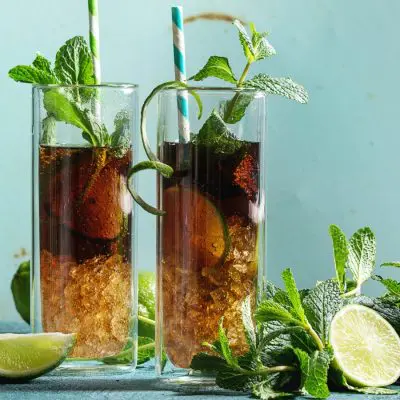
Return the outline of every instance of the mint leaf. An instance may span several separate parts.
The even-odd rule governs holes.
[[[354,279],[357,283],[356,292],[360,292],[362,284],[370,278],[375,267],[376,245],[375,237],[370,228],[366,227],[357,231],[351,238],[349,242],[348,268],[352,271]]]
[[[30,83],[35,84],[53,84],[57,83],[56,78],[51,74],[47,72],[32,66],[19,65],[11,69],[8,74],[11,78],[18,82]]]
[[[47,117],[43,119],[42,124],[42,132],[41,143],[43,144],[50,145],[54,145],[56,142],[56,120],[52,115],[48,115]]]
[[[213,77],[221,79],[236,85],[237,81],[226,57],[215,56],[211,56],[208,60],[206,64],[196,75],[192,76],[189,80],[201,81],[209,77]]]
[[[381,267],[391,267],[400,268],[400,262],[388,262],[381,264]]]
[[[254,24],[250,22],[250,27],[252,34],[252,38],[251,40],[253,45],[254,53],[254,61],[258,61],[268,57],[270,57],[276,54],[276,51],[272,45],[271,45],[266,38],[269,34],[266,32],[257,32]]]
[[[268,75],[262,73],[257,75],[252,79],[244,82],[243,85],[245,88],[254,89],[260,90],[271,94],[283,96],[289,99],[294,100],[300,103],[304,104],[308,102],[308,94],[304,88],[304,87],[296,83],[290,78],[274,78]]]
[[[60,81],[64,84],[68,84],[72,85],[77,84],[94,84],[95,82],[93,72],[93,64],[89,48],[84,38],[80,36],[73,37],[75,38],[70,39],[61,47],[57,53],[55,63],[55,73]]]
[[[242,92],[238,92],[231,100],[224,101],[220,103],[219,113],[225,123],[234,124],[238,122],[242,119],[245,114],[247,108],[255,96],[251,93]]]
[[[255,50],[254,50],[252,41],[246,30],[240,21],[236,19],[233,23],[235,25],[239,32],[239,39],[242,45],[244,53],[248,61],[249,62],[253,62],[255,58]]]
[[[303,323],[306,323],[307,321],[300,297],[292,272],[289,268],[284,270],[282,274],[282,278],[284,282],[287,293],[292,305],[295,316]]]
[[[242,319],[244,330],[249,347],[251,352],[255,352],[257,347],[256,330],[254,325],[252,316],[251,297],[247,296],[245,300],[243,301],[241,310],[242,312]]]
[[[327,382],[328,382],[328,373],[330,364],[333,358],[333,353],[332,349],[328,348],[321,351],[315,351],[311,356],[309,362],[308,374],[305,379],[304,386],[305,390],[311,395],[317,398],[326,398],[330,396],[330,393]]]
[[[193,136],[192,141],[194,144],[209,147],[216,153],[229,154],[233,154],[239,150],[243,146],[243,142],[237,139],[224,122],[219,114],[214,109],[213,111],[200,130],[198,134]]]
[[[114,149],[114,153],[119,157],[123,157],[130,146],[131,141],[130,138],[130,120],[129,115],[127,110],[123,110],[123,111],[118,112],[114,120],[115,131],[112,134],[110,139],[111,145]]]
[[[301,325],[303,322],[297,319],[285,308],[279,304],[272,300],[264,300],[258,307],[255,314],[255,319],[259,322],[263,322],[278,321],[287,324]]]
[[[100,145],[95,131],[94,122],[89,111],[81,109],[76,102],[69,100],[68,97],[57,90],[49,90],[44,93],[43,103],[46,109],[56,120],[65,122],[73,125],[83,130],[86,134],[84,137],[93,145]]]
[[[270,387],[269,382],[267,381],[261,381],[263,382],[258,382],[253,384],[251,390],[252,394],[257,397],[263,400],[271,400],[280,398],[293,397],[293,393],[282,392],[276,391]]]
[[[51,62],[42,55],[38,53],[35,59],[32,64],[35,68],[51,75],[53,75],[53,72],[51,66]]]
[[[138,337],[138,356],[137,361],[138,365],[142,364],[148,361],[154,357],[155,353],[155,342],[151,338],[143,337]],[[130,338],[128,342],[124,348],[122,352],[116,355],[106,357],[100,360],[106,364],[130,364],[133,360],[133,342]]]
[[[294,348],[294,352],[299,362],[301,373],[301,388],[303,388],[307,379],[309,378],[310,362],[311,361],[310,357],[307,352],[304,351],[298,348]]]
[[[304,298],[303,303],[306,315],[309,322],[325,344],[329,343],[329,331],[331,322],[336,313],[342,308],[342,300],[340,296],[340,290],[337,282],[332,280],[328,280],[318,284],[315,288],[310,291],[308,295]]]
[[[238,367],[238,363],[236,357],[233,356],[232,351],[229,345],[229,340],[223,327],[223,318],[220,319],[218,332],[219,336],[219,343],[221,352],[228,365],[232,367]]]
[[[400,297],[400,282],[390,278],[384,278],[380,276],[376,275],[372,277],[374,278],[373,279],[378,281],[384,285],[388,291],[390,295],[396,296]]]
[[[339,227],[335,225],[330,225],[329,232],[332,239],[336,276],[339,286],[341,293],[344,293],[346,285],[346,265],[349,253],[347,240],[345,235]]]

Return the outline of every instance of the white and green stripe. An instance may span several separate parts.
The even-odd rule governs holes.
[[[174,60],[175,70],[175,77],[176,81],[187,82],[186,72],[185,45],[183,25],[183,9],[179,6],[173,6],[171,9],[172,17],[173,39]],[[184,91],[178,95],[177,103],[178,101],[178,113],[179,135],[181,142],[186,143],[190,141],[189,109],[188,104],[188,93]]]
[[[90,46],[93,62],[95,83],[97,84],[101,83],[101,77],[100,54],[100,44],[99,31],[98,8],[98,0],[88,0],[89,16],[89,24],[90,30],[89,34],[90,38]]]

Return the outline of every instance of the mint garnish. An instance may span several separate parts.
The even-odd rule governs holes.
[[[112,141],[105,127],[93,113],[91,105],[86,104],[95,96],[96,90],[91,88],[78,88],[73,86],[62,88],[49,86],[44,92],[43,104],[48,114],[42,122],[43,127],[42,144],[55,144],[55,121],[61,121],[75,126],[82,130],[82,137],[93,146],[110,146]],[[49,84],[70,85],[94,85],[93,64],[89,48],[84,38],[79,35],[67,41],[58,51],[53,69],[51,62],[42,55],[38,54],[31,65],[20,65],[13,68],[9,71],[9,76],[16,81],[33,84],[45,85]]]
[[[243,85],[246,88],[250,88],[259,90],[270,94],[279,95],[298,102],[304,104],[308,102],[308,95],[303,86],[296,83],[290,78],[273,78],[268,75],[264,74],[258,74],[252,79],[244,82]]]
[[[232,154],[239,150],[243,146],[243,142],[237,139],[224,122],[219,113],[215,110],[214,110],[204,124],[197,135],[194,135],[192,141],[194,144],[212,148],[214,152],[224,154]]]
[[[188,79],[190,80],[201,81],[209,77],[213,77],[221,79],[236,85],[237,81],[226,57],[211,56],[207,62],[207,64],[195,75]]]
[[[35,66],[30,66],[20,65],[13,68],[9,71],[9,76],[16,81],[25,83],[42,84],[54,84],[58,82],[54,75],[44,70],[40,69]]]
[[[72,85],[77,84],[94,84],[95,82],[93,74],[93,64],[91,54],[87,44],[84,38],[80,36],[76,36],[65,43],[57,52],[54,71],[60,83]]]

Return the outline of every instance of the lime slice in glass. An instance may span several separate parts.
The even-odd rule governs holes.
[[[39,376],[55,368],[63,362],[72,348],[75,342],[75,334],[49,333],[44,333],[42,334],[0,334],[0,380],[28,380]]]
[[[354,304],[346,306],[337,313],[332,322],[330,332],[330,339],[334,352],[337,365],[351,385],[363,387],[381,387],[393,384],[400,376],[400,338],[392,326],[376,312],[366,307]]]

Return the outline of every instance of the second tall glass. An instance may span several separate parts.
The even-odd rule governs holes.
[[[265,213],[265,167],[264,158],[266,98],[264,93],[251,90],[208,88],[190,88],[197,92],[203,104],[203,116],[199,121],[196,117],[196,103],[189,100],[191,141],[183,143],[179,138],[179,124],[177,114],[177,96],[183,93],[178,90],[164,90],[159,94],[158,143],[159,159],[174,169],[172,178],[159,177],[158,192],[159,208],[167,213],[158,219],[157,299],[157,370],[161,374],[164,351],[174,367],[189,369],[193,355],[206,350],[202,342],[212,343],[217,339],[219,322],[222,318],[233,350],[238,355],[246,353],[248,349],[241,320],[241,305],[248,295],[255,305],[258,286],[264,273]]]

